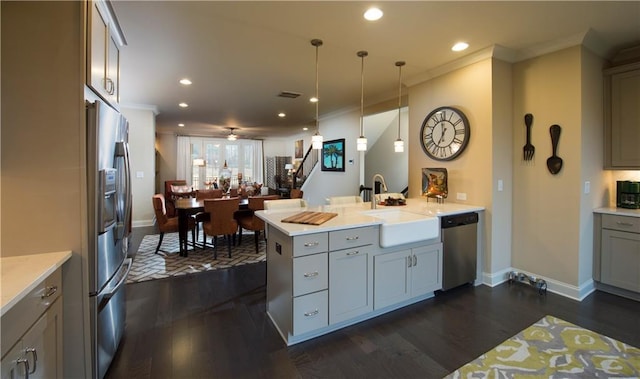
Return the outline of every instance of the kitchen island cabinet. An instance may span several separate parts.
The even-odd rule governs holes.
[[[380,244],[380,229],[385,220],[368,214],[369,204],[362,205],[313,207],[305,210],[332,212],[339,214],[322,225],[293,224],[280,221],[301,211],[299,210],[268,210],[255,213],[265,221],[267,240],[267,313],[287,345],[295,344],[395,310],[431,297],[442,287],[442,244],[439,237],[382,248]],[[428,205],[421,201],[415,201],[406,210],[429,217],[483,210],[479,207],[459,205]]]
[[[71,257],[71,252],[55,253],[3,258],[0,261],[2,268],[2,289],[1,348],[0,375],[1,379],[24,377],[37,378],[63,378],[62,353],[63,349],[62,292],[62,265]]]

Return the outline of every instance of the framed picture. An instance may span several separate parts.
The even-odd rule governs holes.
[[[336,139],[338,140],[324,141],[323,144],[321,162],[322,163],[321,168],[322,171],[337,171],[344,172],[345,170],[344,166],[345,146],[345,139]]]
[[[303,140],[296,140],[295,143],[295,159],[299,159],[303,158],[304,153],[304,149]]]

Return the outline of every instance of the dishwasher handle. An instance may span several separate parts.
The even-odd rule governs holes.
[[[441,218],[441,228],[445,229],[465,225],[475,224],[478,223],[478,212],[469,212],[471,213],[466,213],[455,215],[449,216],[445,216]]]

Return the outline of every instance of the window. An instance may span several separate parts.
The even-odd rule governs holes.
[[[205,188],[205,183],[217,182],[225,162],[232,173],[232,187],[238,185],[238,174],[241,174],[242,181],[263,183],[263,166],[262,141],[246,140],[229,141],[225,139],[179,136],[178,141],[177,168],[177,178],[185,177],[195,190]]]

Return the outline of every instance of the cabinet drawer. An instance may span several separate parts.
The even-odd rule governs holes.
[[[22,335],[29,327],[34,324],[37,320],[62,293],[62,280],[61,269],[58,269],[40,283],[27,295],[7,312],[1,317],[1,336],[2,356],[7,352],[4,350],[10,348]]]
[[[327,252],[295,258],[293,260],[293,297],[298,296],[327,289],[328,281],[328,257]]]
[[[373,244],[377,244],[379,235],[378,228],[377,226],[367,226],[369,227],[364,227],[333,231],[329,233],[329,250],[332,251]]]
[[[640,217],[633,217],[602,214],[602,228],[623,231],[638,233],[640,233]]]
[[[328,251],[328,233],[317,233],[313,234],[298,236],[293,237],[293,256],[295,257],[308,255],[317,253],[326,252]]]
[[[294,298],[293,303],[293,335],[299,335],[317,329],[324,327],[328,325],[328,292],[327,290],[306,295]]]

